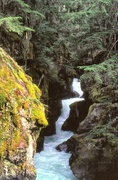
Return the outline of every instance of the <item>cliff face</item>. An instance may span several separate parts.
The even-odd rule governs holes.
[[[40,133],[40,130],[48,124],[44,112],[44,107],[40,100],[41,92],[36,85],[32,83],[32,79],[29,76],[25,75],[23,71],[13,59],[0,48],[0,167],[0,179],[8,178],[9,179],[17,178],[18,179],[23,179],[26,177],[29,179],[35,179],[35,170],[33,164],[33,156],[36,150],[36,141]]]

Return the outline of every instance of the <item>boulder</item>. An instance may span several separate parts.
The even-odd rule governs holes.
[[[12,58],[0,47],[0,167],[0,179],[31,179],[31,180],[35,179],[35,169],[33,163],[33,157],[36,150],[36,142],[42,128],[48,125],[46,118],[44,113],[45,109],[43,105],[40,101],[41,93],[40,89],[33,83],[31,77],[27,76],[24,72]]]
[[[76,132],[79,126],[80,122],[82,122],[85,118],[87,116],[88,110],[90,106],[90,105],[93,103],[87,100],[82,100],[84,101],[74,102],[74,103],[70,105],[70,114],[69,116],[62,126],[62,130],[69,131],[71,131]]]
[[[70,140],[71,144],[71,146],[76,145],[73,151],[72,155],[70,159],[70,165],[73,172],[78,179],[95,180],[99,180],[99,179],[103,180],[106,179],[110,180],[112,179],[116,180],[118,176],[117,167],[118,169],[118,151],[117,153],[118,147],[118,105],[117,103],[111,104],[113,103],[108,103],[107,105],[106,102],[103,106],[103,104],[96,104],[92,105],[91,109],[88,115],[83,122],[81,122],[76,134],[71,137],[73,141]],[[74,142],[74,144],[71,143]]]

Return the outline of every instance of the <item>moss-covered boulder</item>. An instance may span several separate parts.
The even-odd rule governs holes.
[[[1,163],[0,172],[0,179],[4,179],[4,177],[11,179],[15,178],[22,179],[26,177],[29,179],[35,179],[35,170],[33,164],[33,156],[35,152],[36,148],[36,142],[40,132],[40,130],[48,124],[45,116],[44,109],[45,111],[44,105],[40,102],[41,93],[40,89],[36,85],[32,83],[31,77],[27,76],[14,60],[0,47],[0,165]]]

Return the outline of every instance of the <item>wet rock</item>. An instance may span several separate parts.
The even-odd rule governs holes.
[[[69,131],[69,130],[75,132],[76,132],[77,128],[78,129],[80,122],[82,122],[85,118],[87,116],[88,110],[92,102],[88,101],[87,101],[83,100],[85,101],[76,102],[70,105],[70,114],[68,118],[64,123],[62,126],[62,130]]]
[[[66,141],[58,145],[56,148],[58,151],[73,152],[76,146],[76,140],[73,138],[71,138]]]
[[[112,179],[116,180],[118,176],[117,170],[116,170],[118,166],[118,151],[117,153],[118,147],[118,105],[117,103],[111,104],[113,103],[101,104],[95,104],[90,107],[90,110],[88,115],[83,122],[81,122],[76,134],[72,136],[76,143],[74,144],[75,148],[70,159],[70,165],[73,172],[78,179],[96,180],[103,179]],[[73,143],[72,141],[69,142]]]
[[[37,145],[36,150],[37,153],[41,152],[44,148],[44,137],[40,135],[37,139],[37,143],[36,141]]]

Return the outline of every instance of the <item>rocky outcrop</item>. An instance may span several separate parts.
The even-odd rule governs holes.
[[[70,114],[69,116],[62,126],[62,130],[69,131],[73,131],[75,133],[77,130],[80,123],[84,120],[87,115],[89,107],[93,103],[87,100],[83,100],[83,101],[76,102],[70,105]]]
[[[113,56],[112,58],[105,61],[104,62],[97,65],[85,66],[80,66],[79,68],[84,70],[84,74],[81,76],[81,80],[82,88],[84,91],[89,93],[89,98],[92,99],[93,102],[104,102],[116,102],[118,99],[118,75],[117,71],[118,65],[118,56]]]
[[[82,180],[86,179],[87,180],[106,180],[104,179],[110,180],[112,179],[117,180],[118,174],[117,167],[118,169],[118,109],[118,76],[117,71],[118,65],[117,56],[115,56],[105,61],[100,64],[96,65],[80,67],[82,69],[84,69],[84,73],[81,77],[81,82],[82,88],[84,92],[89,94],[88,98],[92,100],[93,104],[90,106],[89,111],[85,119],[80,123],[76,133],[67,141],[63,143],[56,148],[59,150],[63,150],[67,152],[73,152],[69,162],[72,170],[74,174],[78,179]]]
[[[118,175],[117,171],[118,163],[117,165],[118,157],[118,152],[117,154],[118,146],[118,105],[117,103],[111,104],[113,103],[96,104],[98,103],[91,105],[90,111],[88,115],[85,119],[80,125],[77,132],[72,138],[77,143],[73,143],[76,144],[76,145],[72,155],[70,159],[70,162],[71,168],[75,175],[79,179],[95,180],[104,179],[112,179],[116,180]]]
[[[27,76],[14,60],[0,48],[0,167],[0,179],[31,179],[31,180],[35,179],[35,169],[33,163],[33,157],[36,150],[36,142],[42,128],[48,125],[47,121],[45,117],[44,110],[45,110],[43,105],[40,101],[41,92],[36,85],[32,83],[31,77]]]
[[[82,87],[84,91],[89,93],[89,98],[95,103],[89,107],[89,111],[87,116],[80,124],[76,134],[72,137],[76,143],[76,145],[72,155],[70,159],[70,165],[73,172],[78,179],[95,180],[112,179],[116,180],[118,176],[117,167],[118,169],[118,152],[117,154],[118,146],[118,95],[117,97],[118,91],[118,84],[117,67],[118,69],[117,57],[107,60],[100,64],[88,67],[84,67],[84,74],[81,78],[82,83]]]

